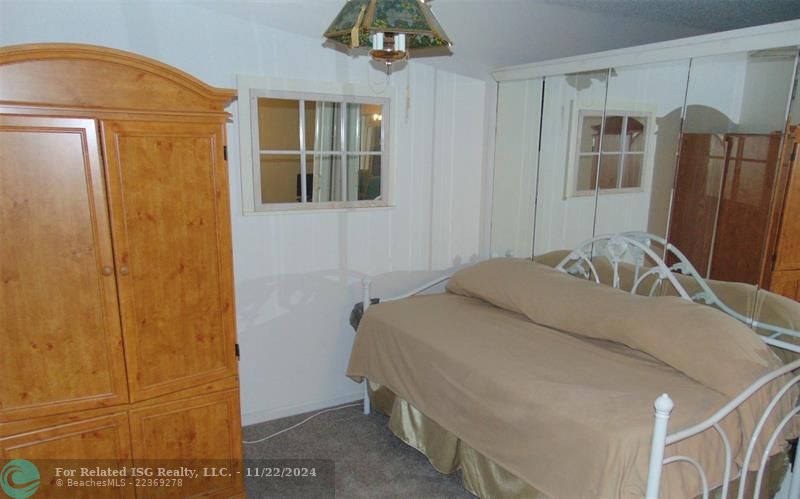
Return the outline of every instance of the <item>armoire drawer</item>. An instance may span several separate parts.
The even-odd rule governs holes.
[[[4,463],[14,459],[24,459],[33,463],[40,473],[40,487],[36,493],[37,497],[96,497],[100,498],[121,497],[135,497],[132,481],[121,486],[79,486],[68,483],[68,477],[63,474],[57,475],[56,468],[75,469],[83,467],[108,467],[119,469],[131,465],[130,435],[127,413],[114,413],[79,421],[70,421],[68,416],[64,417],[66,422],[59,424],[53,424],[15,435],[0,438],[0,462]],[[83,479],[77,475],[74,480]]]
[[[219,474],[229,476],[201,476],[192,480],[184,480],[181,487],[160,487],[137,489],[137,494],[145,494],[148,498],[167,497],[233,497],[243,493],[241,430],[238,387],[217,392],[191,396],[181,399],[174,394],[164,400],[131,405],[130,416],[133,461],[135,466],[149,467],[162,466],[176,468],[183,466],[199,470],[205,468],[226,469]]]

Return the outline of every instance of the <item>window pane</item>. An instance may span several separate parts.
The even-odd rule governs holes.
[[[626,150],[637,152],[643,152],[645,147],[646,137],[645,129],[646,119],[645,117],[630,116],[627,121],[626,136],[627,137]]]
[[[743,142],[742,151],[742,157],[746,159],[765,161],[769,160],[770,150],[770,146],[775,146],[777,143],[772,135],[748,135],[741,138]],[[771,151],[776,155],[777,155],[777,151]]]
[[[597,165],[598,156],[595,155],[591,156],[580,156],[579,163],[578,173],[576,181],[576,191],[593,191],[596,185]]]
[[[263,150],[284,150],[299,151],[300,147],[299,140],[299,104],[297,100],[265,98],[258,98],[259,148]]]
[[[623,175],[621,185],[622,188],[636,188],[641,187],[641,179],[643,155],[634,154],[624,155]]]
[[[620,160],[620,155],[616,154],[607,155],[603,153],[600,163],[600,169],[598,181],[600,189],[613,189],[617,188],[618,184]]]
[[[348,156],[348,200],[374,200],[380,197],[381,193],[381,155]]]
[[[726,143],[724,135],[714,134],[707,134],[709,142],[709,155],[715,157],[724,158],[726,154],[727,143]]]
[[[598,152],[600,131],[601,117],[597,116],[584,116],[583,119],[581,133],[581,137],[580,152]]]
[[[312,200],[315,202],[330,202],[342,200],[341,159],[339,155],[307,155],[307,170],[313,172],[313,189]]]
[[[749,208],[761,208],[765,211],[769,209],[769,205],[771,190],[771,176],[766,163],[762,162],[748,161],[745,160],[735,167],[735,171],[729,173],[733,173],[733,178],[730,183],[734,184],[735,192],[731,193],[732,188],[727,185],[724,194],[726,200],[730,200],[736,203],[740,206],[746,206]]]
[[[261,155],[261,193],[262,203],[288,203],[299,202],[301,198],[300,189],[300,154],[295,155]]]
[[[606,117],[603,132],[603,138],[602,149],[604,153],[609,152],[621,152],[621,143],[620,139],[624,120],[623,116],[615,116],[611,115]]]
[[[375,104],[356,104],[352,103],[347,105],[347,117],[348,127],[347,150],[353,152],[381,152],[381,134],[383,114],[382,111],[382,106]]]
[[[341,150],[341,138],[340,134],[341,126],[341,110],[342,104],[338,102],[316,101],[306,101],[305,111],[306,115],[306,150],[320,152]]]

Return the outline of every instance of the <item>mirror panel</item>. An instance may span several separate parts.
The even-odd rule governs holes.
[[[720,298],[742,315],[752,318],[756,307],[758,287],[762,286],[771,209],[796,58],[796,49],[773,49],[692,59],[669,233],[669,241],[682,250],[702,276],[723,283],[713,284]]]
[[[690,65],[688,60],[613,68],[610,75],[603,133],[601,166],[598,174],[597,209],[594,227],[594,235],[633,231],[643,231],[666,237],[682,114]]]
[[[491,237],[490,253],[493,257],[502,256],[531,257],[532,253],[534,222],[534,200],[538,159],[539,130],[542,100],[542,78],[532,80],[503,82],[499,84],[498,95],[493,188]]]
[[[800,299],[800,90],[798,86],[799,73],[795,68],[793,91],[789,105],[787,131],[783,139],[779,161],[781,166],[777,174],[772,200],[766,247],[764,253],[761,280],[763,289],[759,291],[756,301],[754,316],[756,320],[792,330],[800,331],[800,317],[792,312]],[[777,339],[800,344],[800,338],[796,337],[782,336]],[[769,334],[773,331],[757,329],[761,332]]]
[[[800,329],[800,314],[793,309],[800,296],[800,99],[797,93],[797,47],[728,54],[574,74],[500,84],[492,224],[492,256],[529,256],[530,226],[527,214],[533,212],[533,253],[538,260],[555,265],[564,255],[547,252],[572,249],[594,235],[631,231],[645,231],[665,238],[683,252],[727,308],[745,320],[755,319],[791,329]],[[690,295],[700,291],[695,285],[687,284]],[[604,249],[596,245],[592,254],[602,255]],[[537,187],[532,195],[526,188],[531,183]],[[541,99],[541,122],[536,113]]]
[[[545,77],[541,132],[541,148],[539,158],[539,178],[537,189],[534,243],[534,254],[539,255],[555,250],[576,248],[583,241],[592,237],[593,232],[595,205],[595,192],[599,174],[603,172],[602,182],[609,183],[618,181],[613,158],[605,158],[601,156],[602,121],[609,70]]]

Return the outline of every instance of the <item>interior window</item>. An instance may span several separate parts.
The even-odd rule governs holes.
[[[385,205],[386,127],[389,102],[381,99],[368,99],[302,94],[287,98],[286,93],[275,95],[264,92],[252,99],[255,118],[253,124],[254,150],[257,204],[267,210],[274,209],[377,206]]]

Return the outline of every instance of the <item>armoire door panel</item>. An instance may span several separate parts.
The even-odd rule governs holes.
[[[36,466],[40,474],[40,485],[35,497],[61,497],[65,498],[82,497],[134,497],[134,490],[131,483],[107,487],[70,486],[64,482],[59,486],[55,483],[59,478],[56,474],[56,467],[71,469],[99,466],[103,468],[121,469],[131,465],[130,435],[128,417],[126,413],[117,413],[74,423],[51,426],[15,436],[0,438],[0,462],[20,458],[30,461]]]
[[[715,227],[715,222],[726,161],[730,153],[731,145],[730,141],[716,134],[696,133],[683,133],[677,172],[669,233],[669,241],[683,252],[702,276],[707,275]]]
[[[187,466],[194,469],[211,468],[226,468],[229,476],[205,476],[185,481],[181,487],[144,489],[137,490],[137,494],[151,498],[158,497],[190,497],[199,496],[230,497],[242,492],[243,478],[241,471],[241,430],[238,389],[230,389],[224,391],[156,404],[147,403],[144,407],[131,409],[130,415],[134,466],[152,466],[156,463],[165,463],[173,467]]]
[[[789,271],[776,271],[772,273],[771,280],[771,286],[770,291],[792,299],[800,301],[800,270],[791,270]]]
[[[224,132],[220,123],[103,122],[103,134],[106,147],[112,217],[131,400],[143,400],[236,373],[229,216],[227,192],[227,172],[222,153]]]
[[[779,231],[774,271],[800,270],[800,215],[800,166],[800,128],[798,128],[791,137],[786,140],[794,140],[793,158],[791,162],[790,171],[784,204],[782,210],[783,214]]]
[[[128,399],[112,250],[103,174],[99,153],[96,126],[94,120],[28,117],[0,115],[0,332],[0,422],[126,403]]]
[[[749,283],[754,285],[759,283],[762,263],[762,254],[768,234],[769,212],[778,164],[782,134],[730,134],[733,145],[725,167],[724,181],[716,225],[711,265],[710,278],[718,280]]]

